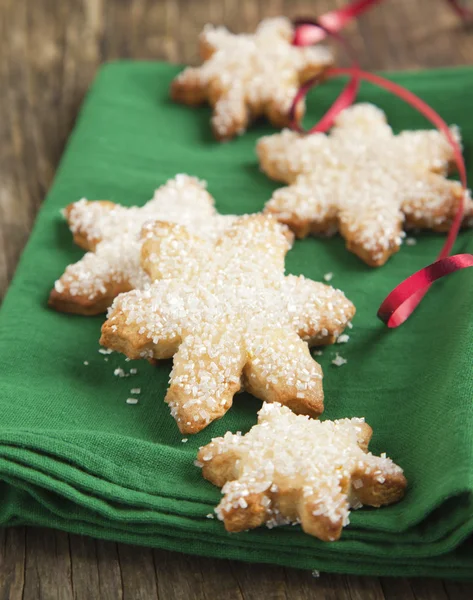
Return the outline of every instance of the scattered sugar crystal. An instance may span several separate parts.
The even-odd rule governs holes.
[[[97,351],[100,353],[104,355],[108,355],[112,353],[113,351],[112,349],[106,348],[101,348]]]
[[[333,273],[331,272],[327,272],[323,277],[326,282],[330,282],[331,281],[333,277]]]
[[[210,513],[206,515],[206,518],[210,519],[214,519],[214,517],[215,519],[214,514]]]
[[[130,391],[131,394],[140,394],[141,392],[141,388],[132,388]]]
[[[86,367],[87,365],[88,367],[89,363],[88,361],[84,361],[83,363]]]
[[[127,404],[134,405],[138,404],[138,399],[136,398],[128,398],[126,401]]]
[[[188,438],[184,438],[180,441],[183,443],[184,443],[188,442]]]
[[[131,374],[129,375],[133,375],[137,374],[138,370],[135,368],[131,368],[129,373]]]
[[[417,240],[416,238],[408,237],[405,240],[405,244],[408,246],[413,246],[417,244]]]
[[[319,578],[320,576],[320,572],[317,570],[312,570],[311,575],[315,578]]]
[[[248,506],[248,504],[244,497],[240,497],[238,501],[239,506],[243,509],[247,508]]]
[[[337,343],[346,343],[348,342],[350,338],[349,335],[345,334],[341,334],[337,339]]]
[[[343,365],[347,363],[348,361],[337,353],[336,353],[335,357],[332,361],[332,365],[333,364],[338,367]]]
[[[114,370],[114,375],[120,377],[120,378],[125,377],[125,373],[123,369],[119,367]]]

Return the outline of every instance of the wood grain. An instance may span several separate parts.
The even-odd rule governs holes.
[[[196,36],[206,22],[223,23],[235,31],[251,31],[262,17],[274,15],[314,16],[345,2],[324,0],[89,0],[0,0],[0,299],[9,284],[38,209],[50,185],[82,99],[101,62],[119,58],[148,59],[187,63],[197,62]],[[143,599],[274,600],[466,600],[473,597],[472,585],[438,580],[354,577],[326,574],[314,577],[310,572],[196,557],[123,545],[37,528],[16,528],[0,531],[0,600],[66,599]],[[443,0],[387,0],[348,27],[347,34],[365,69],[391,69],[432,67],[471,63],[473,52],[473,33],[465,30]],[[338,50],[340,64],[346,62]]]

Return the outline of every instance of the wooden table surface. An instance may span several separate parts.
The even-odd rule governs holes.
[[[49,187],[84,94],[102,61],[120,58],[197,62],[197,34],[206,22],[222,23],[237,31],[252,31],[261,18],[272,15],[315,16],[344,2],[325,1],[235,0],[0,0],[0,298],[6,291],[36,215]],[[322,573],[318,579],[307,571],[202,558],[102,541],[56,531],[33,528],[0,529],[0,600],[64,599],[162,599],[295,600],[322,599],[345,600],[456,600],[473,598],[473,585],[437,580],[338,576]],[[473,63],[473,31],[467,32],[443,0],[386,0],[346,30],[363,66],[369,69],[405,69]]]

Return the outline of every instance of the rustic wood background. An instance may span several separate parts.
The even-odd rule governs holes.
[[[237,31],[251,31],[261,18],[272,15],[315,16],[345,1],[213,0],[0,0],[0,299],[8,286],[40,205],[50,185],[66,141],[84,95],[101,61],[122,58],[145,59],[196,63],[196,36],[206,22],[222,23]],[[438,580],[371,578],[323,574],[315,579],[310,572],[202,558],[96,540],[55,531],[30,528],[0,530],[0,600],[137,599],[280,600],[470,600],[473,596],[473,585]],[[348,34],[365,69],[399,69],[467,64],[473,62],[473,31],[466,30],[444,0],[386,0],[348,28]]]

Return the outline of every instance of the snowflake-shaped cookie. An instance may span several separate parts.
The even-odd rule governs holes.
[[[230,138],[245,131],[249,121],[263,114],[277,127],[283,127],[289,123],[288,113],[293,99],[300,85],[329,66],[333,60],[330,51],[322,46],[298,47],[292,45],[294,30],[290,20],[281,17],[262,20],[254,34],[233,35],[224,27],[206,26],[200,36],[200,51],[204,64],[199,67],[188,67],[172,82],[171,95],[174,100],[192,105],[208,101],[213,107],[212,127],[216,138],[222,140]],[[302,103],[298,109],[300,118],[304,109]]]
[[[377,507],[399,501],[405,493],[406,481],[402,470],[383,454],[378,458],[367,451],[373,431],[362,418],[343,419],[334,421],[318,421],[302,415],[296,415],[280,404],[264,404],[258,415],[258,422],[246,435],[226,433],[224,437],[214,439],[199,451],[197,465],[202,467],[203,476],[217,486],[222,487],[223,498],[215,511],[228,531],[235,532],[257,527],[265,523],[269,527],[299,522],[305,532],[326,541],[339,539],[343,527],[349,523],[350,508],[358,508],[364,504]]]
[[[199,235],[209,238],[215,238],[234,221],[234,217],[221,215],[216,212],[213,199],[206,190],[205,182],[181,173],[156,190],[153,199],[141,207],[126,207],[107,201],[88,201],[84,199],[70,205],[64,211],[76,243],[89,252],[78,262],[67,267],[66,271],[56,283],[50,295],[49,305],[59,311],[90,315],[105,312],[118,294],[144,285],[149,279],[140,266],[140,250],[147,233],[144,224],[158,219],[178,223]]]
[[[275,191],[265,210],[290,226],[299,238],[311,233],[329,235],[339,231],[346,241],[347,248],[371,266],[380,266],[399,249],[404,234],[403,227],[447,231],[464,195],[459,182],[447,180],[446,176],[453,159],[452,149],[443,134],[434,130],[418,131],[405,131],[394,135],[382,111],[371,104],[358,104],[341,112],[329,135],[319,133],[304,136],[289,130],[259,139],[257,149],[262,170],[273,179],[284,181],[291,185]],[[473,203],[469,195],[465,200],[465,225],[473,218]],[[458,129],[453,128],[452,132],[459,139]]]
[[[166,399],[182,433],[194,433],[203,429],[212,421],[223,416],[230,407],[235,393],[242,387],[260,399],[285,404],[296,412],[316,416],[323,412],[322,371],[310,355],[309,345],[333,343],[354,315],[354,308],[341,291],[299,276],[284,275],[284,260],[289,244],[282,225],[270,216],[254,215],[240,218],[214,243],[192,236],[181,226],[158,222],[155,226],[155,237],[147,239],[142,250],[143,267],[154,283],[144,289],[120,295],[114,302],[102,330],[101,344],[135,358],[161,359],[175,357]]]

